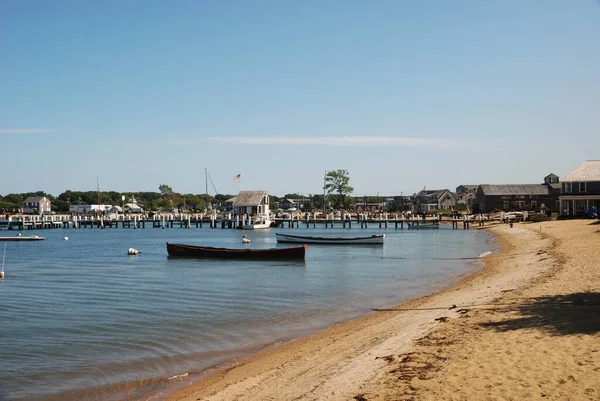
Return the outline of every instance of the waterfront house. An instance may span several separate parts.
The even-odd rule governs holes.
[[[429,213],[440,210],[447,210],[449,211],[453,210],[456,203],[455,195],[447,189],[431,190],[425,190],[425,189],[416,194],[416,210],[425,213]]]
[[[457,205],[464,205],[464,208],[472,210],[473,206],[475,202],[475,196],[479,185],[459,185],[456,189],[455,198],[456,196],[456,201]]]
[[[242,215],[247,215],[268,218],[270,213],[269,198],[267,191],[263,190],[257,191],[240,191],[233,201],[233,210],[235,214]]]
[[[143,208],[139,205],[136,203],[125,203],[124,207],[123,208],[124,213],[140,214],[143,213]]]
[[[23,213],[26,214],[42,214],[46,212],[49,213],[51,212],[51,202],[47,197],[43,196],[42,197],[38,196],[31,196],[26,198],[24,202]]]
[[[123,211],[122,207],[115,205],[113,206],[112,206],[108,209],[106,209],[105,214],[105,216],[111,219],[118,219],[119,215],[123,213]]]
[[[279,203],[279,208],[283,210],[294,209],[299,209],[299,200],[295,199],[283,198]]]
[[[544,178],[544,184],[503,184],[499,185],[487,184],[483,184],[478,187],[475,197],[473,208],[473,213],[488,213],[495,210],[510,211],[535,211],[544,210],[547,212],[558,212],[560,189],[560,185],[558,181],[558,176],[551,174]]]
[[[559,198],[560,202],[560,211],[561,215],[575,216],[584,214],[592,207],[600,208],[600,160],[587,160],[562,180],[562,192]]]

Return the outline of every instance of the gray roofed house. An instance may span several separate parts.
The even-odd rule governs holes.
[[[416,196],[416,209],[422,212],[429,213],[438,210],[452,210],[456,203],[455,195],[447,189],[440,189],[438,190],[421,190]]]
[[[45,212],[51,212],[51,202],[47,197],[43,196],[31,196],[26,198],[24,202],[23,213],[28,214],[37,213],[41,214]]]
[[[542,184],[484,184],[480,185],[476,193],[473,208],[474,213],[488,213],[494,210],[513,211],[537,211],[543,209],[551,211],[558,211],[558,200],[559,192],[549,183]]]
[[[587,160],[564,178],[562,181],[565,182],[573,182],[596,181],[600,181],[600,160]]]
[[[247,215],[268,218],[270,213],[269,206],[269,197],[267,191],[263,190],[257,191],[240,191],[233,201],[234,213],[243,215]]]
[[[560,199],[560,211],[561,215],[575,216],[580,215],[585,215],[592,207],[596,207],[596,212],[600,206],[600,160],[587,160],[562,180],[562,189]]]

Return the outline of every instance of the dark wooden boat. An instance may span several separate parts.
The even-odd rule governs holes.
[[[252,249],[242,249],[222,248],[177,244],[167,242],[167,249],[169,256],[200,258],[233,259],[270,260],[304,259],[307,245],[284,248]]]
[[[306,236],[286,234],[276,233],[277,242],[282,243],[328,244],[341,244],[345,245],[352,244],[370,244],[383,245],[385,236],[385,234],[374,234],[370,236],[352,237],[330,237]]]

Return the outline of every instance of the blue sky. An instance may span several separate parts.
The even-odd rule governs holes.
[[[95,190],[97,176],[101,189],[119,191],[157,191],[160,184],[170,185],[176,192],[205,193],[205,167],[219,193],[235,194],[241,186],[232,177],[241,173],[243,189],[266,189],[273,195],[321,193],[325,170],[348,169],[355,195],[392,195],[481,183],[538,183],[551,172],[564,177],[586,159],[600,159],[600,3],[594,0],[402,1],[135,1],[3,0],[0,4],[0,194],[41,190],[57,195],[67,190]]]

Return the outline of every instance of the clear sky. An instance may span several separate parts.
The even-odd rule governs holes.
[[[97,176],[102,191],[157,191],[161,183],[183,193],[205,193],[205,167],[219,193],[234,194],[241,188],[233,176],[241,173],[243,189],[263,189],[274,195],[321,193],[325,170],[347,169],[357,196],[410,194],[423,189],[453,188],[462,184],[540,183],[549,172],[564,177],[586,159],[600,159],[600,2],[596,0],[448,0],[202,1],[141,1],[1,0],[0,9],[0,194],[43,190],[56,196],[66,190],[95,190]]]

